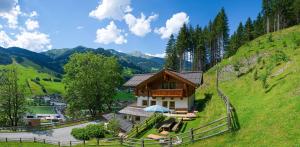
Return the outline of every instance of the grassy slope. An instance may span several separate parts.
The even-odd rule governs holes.
[[[38,65],[36,65],[30,62],[25,60],[26,61],[21,64],[17,64],[17,67],[20,74],[19,77],[20,80],[22,85],[24,85],[26,89],[26,95],[43,95],[45,94],[42,90],[41,86],[31,81],[30,79],[34,79],[37,77],[41,78],[40,79],[40,83],[44,86],[48,93],[48,94],[55,93],[60,93],[64,94],[64,87],[63,83],[59,82],[55,82],[45,81],[41,80],[44,78],[50,78],[54,79],[55,78],[53,75],[46,73],[38,72],[38,69],[41,67],[34,67]],[[0,65],[0,69],[5,67],[6,66]],[[28,82],[29,86],[26,84],[26,80]]]
[[[219,66],[222,67],[252,56],[256,54],[272,54],[277,50],[283,51],[288,57],[290,61],[281,63],[271,70],[271,74],[276,75],[272,77],[270,75],[267,81],[269,88],[263,89],[261,80],[254,80],[253,76],[255,70],[238,78],[221,82],[221,88],[225,94],[229,96],[232,103],[236,109],[241,129],[235,133],[218,136],[202,141],[197,142],[190,146],[247,146],[251,145],[256,146],[294,146],[300,145],[300,124],[300,62],[300,26],[296,26],[288,29],[277,32],[272,34],[273,43],[268,41],[269,35],[262,36],[248,44],[241,47],[236,55],[223,61]],[[212,99],[206,104],[206,108],[200,113],[204,119],[198,125],[204,124],[222,115],[220,108],[224,109],[219,97],[217,97],[215,90],[215,67],[204,74],[204,86],[198,89],[197,98],[203,101],[204,93],[213,93]],[[259,76],[263,74],[266,66],[271,65],[273,61],[266,59],[263,69],[258,68],[263,65],[257,63],[256,67]]]

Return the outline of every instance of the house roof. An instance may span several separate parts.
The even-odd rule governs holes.
[[[104,114],[103,117],[107,120],[109,121],[115,118],[117,121],[118,119],[118,121],[120,125],[120,127],[123,131],[128,132],[133,128],[133,124],[129,121],[122,118],[123,117],[119,115],[121,114],[108,113],[110,114]]]
[[[156,73],[144,74],[139,74],[135,75],[122,86],[131,87],[135,87],[145,81],[149,79],[157,74],[158,74],[164,71],[167,72],[171,73],[175,75],[192,83],[196,85],[201,85],[202,83],[202,73],[201,71],[187,72],[183,72],[179,73],[171,70],[165,69],[161,71]]]
[[[149,117],[154,113],[152,112],[147,112],[142,109],[144,108],[141,108],[128,106],[119,111],[119,113],[132,115],[137,116],[145,117]]]

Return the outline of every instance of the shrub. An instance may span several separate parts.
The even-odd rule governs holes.
[[[73,137],[79,140],[89,140],[90,138],[88,132],[86,128],[74,128],[73,130],[72,128],[71,134]]]
[[[120,125],[118,121],[119,120],[113,119],[109,121],[107,126],[108,130],[111,130],[109,131],[113,132],[113,136],[117,136],[119,132]]]
[[[105,130],[103,124],[91,124],[86,127],[86,131],[87,131],[90,138],[104,138],[105,136]]]
[[[300,45],[300,39],[296,39],[298,40],[295,40],[295,43],[298,48]]]
[[[257,69],[254,71],[253,78],[255,81],[258,80],[258,73]]]
[[[271,33],[268,37],[268,42],[273,42],[273,38]]]
[[[271,57],[271,61],[272,63],[277,65],[281,63],[282,62],[287,62],[289,60],[287,55],[282,51],[281,50],[277,50]]]
[[[44,81],[52,81],[52,79],[50,78],[43,78]]]
[[[40,81],[40,78],[38,77],[37,76],[35,80],[37,81]]]
[[[61,79],[53,79],[54,82],[61,82]]]
[[[286,41],[283,41],[283,47],[287,47],[287,45]]]

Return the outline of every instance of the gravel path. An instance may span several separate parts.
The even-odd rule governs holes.
[[[12,133],[0,133],[0,137],[1,139],[6,138],[10,139],[17,138],[33,138],[35,137],[39,139],[43,139],[55,141],[60,141],[62,145],[65,144],[69,144],[69,141],[77,141],[71,134],[72,129],[75,128],[84,127],[88,125],[89,124],[93,124],[101,122],[99,121],[92,121],[94,122],[90,122],[73,126],[62,128],[55,129],[43,131],[26,132]]]

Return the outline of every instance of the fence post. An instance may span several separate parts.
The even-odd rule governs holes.
[[[43,141],[44,145],[46,142],[44,138]]]
[[[120,144],[123,145],[123,136],[121,136],[120,139]]]
[[[190,135],[191,141],[193,144],[194,140],[194,129],[192,127],[190,130]]]
[[[60,147],[60,142],[59,140],[58,145]]]
[[[136,128],[136,136],[137,136],[139,132],[138,133],[139,129],[138,131],[138,125]]]
[[[144,139],[141,139],[141,147],[144,147]]]
[[[169,144],[168,142],[169,146],[170,147],[172,147],[172,137],[170,135],[169,140]]]
[[[36,142],[36,138],[34,136],[34,141],[33,139],[34,143]]]
[[[8,138],[5,138],[6,142],[8,142]]]
[[[97,138],[97,146],[99,146],[99,138]]]
[[[20,137],[20,143],[22,143],[22,139]]]
[[[72,141],[70,141],[70,147],[72,146]]]
[[[85,140],[83,140],[83,143],[85,147]]]

